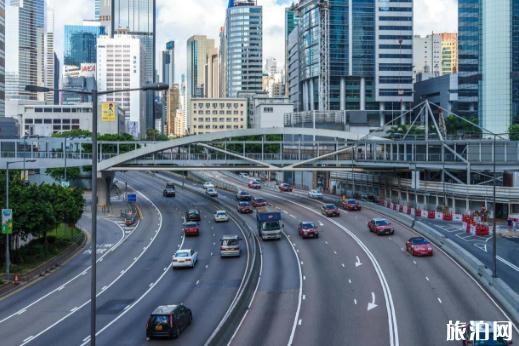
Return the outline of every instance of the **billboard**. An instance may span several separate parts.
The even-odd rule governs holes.
[[[2,209],[2,226],[1,230],[4,235],[12,234],[13,230],[13,225],[12,210],[10,209]]]
[[[115,122],[117,117],[116,114],[116,107],[115,103],[111,102],[103,102],[101,106],[101,118],[102,122]]]
[[[94,63],[82,63],[80,67],[80,73],[79,75],[83,77],[96,77],[96,64]]]

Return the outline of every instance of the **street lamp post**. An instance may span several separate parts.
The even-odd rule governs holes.
[[[165,91],[169,89],[169,85],[162,83],[156,83],[137,88],[122,89],[116,90],[98,91],[96,86],[91,91],[62,89],[54,89],[31,85],[26,85],[25,90],[31,92],[66,92],[92,96],[92,102],[92,173],[91,184],[92,188],[91,209],[92,220],[91,225],[91,300],[90,345],[95,346],[96,342],[96,288],[97,284],[96,279],[96,266],[97,260],[96,256],[97,228],[97,177],[98,155],[97,133],[98,113],[98,97],[110,94],[116,93],[138,91]]]
[[[23,160],[11,161],[6,162],[6,166],[5,189],[5,209],[9,209],[9,167],[11,164],[22,163],[25,170],[25,162],[33,162],[37,161],[32,159],[30,160],[25,160],[25,157]],[[6,234],[5,260],[5,266],[6,280],[9,280],[10,270],[10,238],[9,234]]]

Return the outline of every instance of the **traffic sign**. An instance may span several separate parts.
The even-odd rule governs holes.
[[[137,195],[135,194],[128,194],[127,196],[127,200],[129,203],[133,203],[137,202]]]
[[[12,209],[2,209],[2,234],[9,235],[7,234],[12,234],[13,230],[13,224]]]

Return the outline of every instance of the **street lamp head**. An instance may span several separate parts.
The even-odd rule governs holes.
[[[52,91],[52,89],[45,87],[38,86],[34,85],[26,85],[25,87],[25,91],[30,92],[48,92]]]
[[[153,84],[149,84],[142,87],[142,90],[146,91],[150,90],[157,91],[165,91],[169,89],[169,85],[165,83],[155,83]]]

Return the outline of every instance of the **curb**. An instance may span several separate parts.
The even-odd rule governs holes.
[[[8,283],[0,286],[0,300],[2,300],[21,291],[26,288],[31,286],[48,275],[55,272],[60,267],[67,263],[79,254],[87,245],[89,238],[88,233],[79,228],[83,235],[82,241],[79,245],[73,244],[68,247],[60,254],[39,265],[22,276],[23,278],[22,282],[16,285],[13,283]]]

